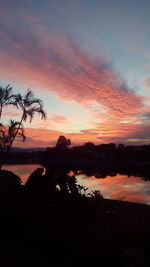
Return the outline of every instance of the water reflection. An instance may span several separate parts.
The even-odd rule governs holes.
[[[122,175],[118,174],[114,176],[108,176],[104,179],[99,179],[95,178],[95,176],[88,177],[85,175],[81,174],[77,176],[78,178],[79,183],[87,187],[91,190],[100,190],[105,198],[113,199],[132,202],[150,204],[150,181],[144,181],[142,178],[133,176],[128,177],[127,175]]]
[[[95,190],[100,190],[102,194],[105,198],[120,200],[141,203],[150,204],[150,181],[142,177],[135,176],[131,175],[131,176],[123,174],[116,174],[116,172],[111,171],[108,176],[107,171],[104,176],[104,172],[97,172],[96,170],[93,176],[93,170],[84,171],[82,170],[75,170],[69,174],[75,173],[78,180],[78,184],[88,187],[88,191]],[[10,170],[21,177],[22,183],[25,183],[30,174],[37,168],[42,166],[38,164],[34,164],[28,165],[6,165],[2,168],[5,169]]]

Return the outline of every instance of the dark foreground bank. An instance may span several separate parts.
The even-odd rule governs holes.
[[[84,198],[83,197],[76,199],[72,198],[56,197],[49,199],[48,205],[46,200],[28,196],[21,197],[17,196],[6,200],[1,198],[1,202],[0,240],[2,246],[1,251],[1,266],[35,266],[39,264],[42,266],[98,266],[105,266],[115,264],[115,266],[150,266],[150,206],[112,200]]]
[[[87,197],[85,188],[77,184],[77,180],[75,176],[69,176],[68,172],[68,168],[55,168],[52,166],[47,167],[45,173],[43,168],[36,169],[29,177],[23,186],[20,178],[10,171],[0,170],[0,241],[1,245],[0,256],[0,262],[1,266],[35,266],[39,264],[42,266],[63,266],[67,267],[76,266],[94,266],[98,263],[101,267],[115,264],[115,266],[134,266],[136,262],[142,266],[150,266],[150,250],[149,246],[150,234],[150,206],[103,199],[101,193],[96,191],[92,192],[92,196]]]

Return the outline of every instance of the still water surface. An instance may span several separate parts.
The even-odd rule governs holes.
[[[92,190],[100,190],[102,194],[105,198],[120,200],[133,202],[149,204],[150,206],[150,181],[145,181],[143,178],[135,176],[130,176],[118,174],[114,176],[106,176],[106,178],[97,178],[94,176],[87,176],[84,174],[79,173],[77,176],[78,184],[83,185],[89,188],[87,191],[87,193],[91,191]],[[20,176],[22,183],[25,183],[31,173],[37,168],[41,167],[41,165],[35,164],[23,164],[21,165],[6,165],[2,168],[5,169],[10,170]]]

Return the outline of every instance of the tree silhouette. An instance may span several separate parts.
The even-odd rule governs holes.
[[[11,148],[16,138],[21,137],[24,142],[25,140],[25,136],[24,132],[23,123],[24,122],[29,118],[29,122],[31,123],[33,118],[34,118],[35,113],[39,114],[41,116],[41,120],[46,118],[46,114],[44,110],[43,109],[43,102],[39,98],[35,98],[34,95],[31,90],[27,91],[23,97],[20,93],[16,94],[12,94],[12,87],[9,86],[11,85],[7,85],[6,88],[0,87],[0,120],[2,116],[3,107],[7,105],[12,105],[19,109],[21,109],[22,112],[21,117],[19,121],[10,120],[10,125],[4,125],[1,121],[0,126],[0,170],[4,161],[4,157],[6,157],[6,152],[8,152]]]
[[[20,107],[22,111],[22,115],[16,131],[15,134],[11,140],[10,147],[11,147],[15,139],[18,134],[19,131],[22,126],[23,121],[26,121],[29,117],[29,122],[31,123],[33,118],[36,112],[37,113],[41,116],[41,119],[46,119],[46,114],[44,110],[43,109],[43,102],[39,98],[35,98],[34,95],[31,90],[28,90],[26,94],[23,97],[20,93],[15,96],[15,103],[14,103],[18,109]]]
[[[13,120],[11,120],[9,125],[6,126],[1,123],[0,124],[0,151],[1,155],[0,160],[0,169],[1,169],[3,164],[4,164],[6,153],[7,152],[10,150],[12,141],[14,138],[15,136],[16,138],[18,137],[25,141],[25,138],[23,125],[20,126],[19,131],[18,129],[18,125],[20,125],[20,123]]]
[[[85,144],[84,142],[83,148],[87,149],[91,149],[91,150],[95,148],[95,144],[91,142],[86,142]]]
[[[19,122],[12,120],[11,120],[9,125],[6,126],[1,123],[0,126],[0,150],[7,151],[10,149],[12,141],[14,138],[15,137],[21,137],[24,142],[25,140],[25,138],[23,125],[20,125],[20,122]],[[18,126],[20,126],[19,130],[18,131]]]
[[[55,148],[56,146],[56,148],[65,149],[70,145],[71,145],[71,140],[66,138],[67,137],[65,137],[61,135],[61,137],[60,135],[57,141]]]

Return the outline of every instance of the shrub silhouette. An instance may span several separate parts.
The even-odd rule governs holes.
[[[89,193],[88,194],[89,196],[93,198],[98,199],[103,198],[103,196],[100,191],[101,190],[93,190]]]
[[[79,195],[78,187],[77,182],[77,180],[75,176],[74,175],[72,176],[68,176],[67,182],[68,184],[69,190],[72,195],[72,196],[76,196]]]
[[[52,197],[59,191],[57,187],[58,183],[57,182],[56,176],[54,170],[50,168],[46,169],[45,174],[44,173],[44,168],[37,168],[36,170],[32,172],[27,181],[25,184],[25,192],[29,193],[31,197],[36,196],[36,197],[40,197],[40,199],[46,199],[50,197]]]
[[[25,184],[25,189],[26,189],[30,192],[36,192],[40,191],[41,186],[42,182],[43,175],[42,175],[44,171],[44,169],[42,168],[37,168],[36,170],[32,172],[27,181]]]
[[[17,175],[10,171],[6,170],[0,170],[0,193],[1,195],[18,193],[21,189],[21,180]]]
[[[57,181],[60,188],[60,192],[65,195],[68,195],[69,193],[68,182],[67,184],[68,180],[68,177],[67,172],[65,168],[59,168],[56,172]]]
[[[84,196],[86,196],[86,191],[90,188],[86,188],[86,187],[81,185],[77,185],[79,190],[79,193]],[[85,193],[82,193],[83,192]]]
[[[24,186],[25,187],[25,191],[28,192],[35,194],[36,193],[42,195],[45,197],[52,194],[53,195],[58,192],[63,196],[67,196],[71,195],[74,196],[78,196],[80,195],[79,188],[77,184],[77,180],[75,176],[69,176],[68,174],[68,170],[64,168],[58,168],[58,169],[47,167],[45,173],[46,174],[43,174],[44,170],[43,168],[38,168],[33,172],[32,172]]]
[[[24,187],[26,192],[30,194],[31,198],[32,197],[36,196],[44,199],[49,199],[52,197],[59,196],[65,199],[69,197],[70,196],[74,198],[77,198],[81,196],[84,197],[90,197],[98,199],[103,197],[100,191],[98,190],[94,190],[87,194],[85,193],[88,189],[87,187],[77,184],[77,179],[75,175],[68,175],[68,170],[67,168],[57,167],[59,168],[46,167],[45,175],[44,172],[44,168],[38,168],[33,172],[32,172],[27,181]]]

